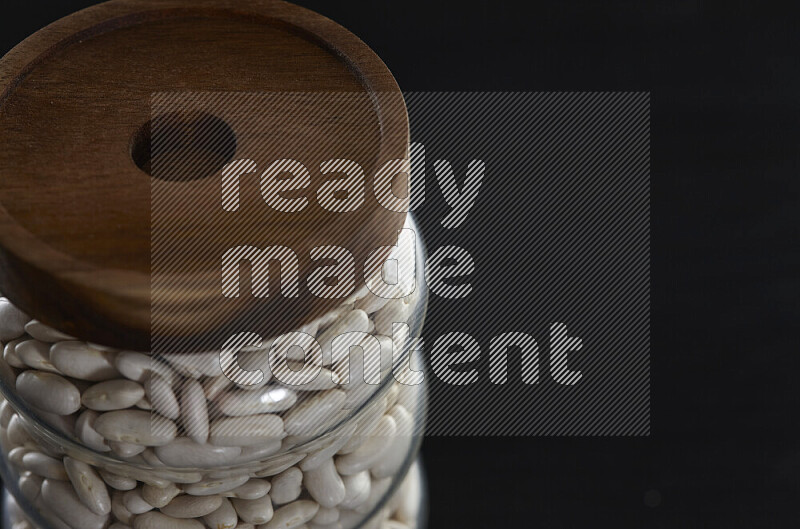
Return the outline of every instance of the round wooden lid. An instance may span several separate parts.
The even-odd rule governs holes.
[[[355,262],[354,290],[363,285],[363,263],[375,248],[395,244],[406,214],[383,207],[374,190],[376,174],[387,161],[407,158],[409,134],[407,113],[397,84],[384,64],[363,42],[336,23],[305,9],[275,0],[115,0],[75,13],[33,34],[0,60],[0,292],[33,317],[81,339],[122,348],[148,350],[154,337],[200,347],[197,337],[220,339],[233,332],[250,331],[268,335],[293,329],[341,304],[343,299],[310,292],[308,275],[336,262],[320,246],[346,248]],[[260,249],[288,247],[297,258],[298,288],[291,294],[291,264],[270,265],[268,292],[259,291],[255,271],[242,263],[240,296],[224,294],[223,263],[243,247]],[[404,197],[403,179],[390,182],[395,196]]]

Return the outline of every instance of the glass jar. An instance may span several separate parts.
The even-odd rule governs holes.
[[[242,348],[237,355],[239,368],[252,372],[259,367],[264,375],[258,384],[238,385],[222,372],[219,353],[198,353],[159,357],[77,341],[26,317],[5,299],[0,326],[7,339],[0,364],[0,472],[19,509],[10,509],[12,527],[50,529],[161,529],[342,528],[368,527],[394,529],[424,527],[425,486],[417,456],[425,418],[425,386],[412,383],[413,373],[423,369],[420,353],[414,346],[421,329],[428,297],[421,265],[425,262],[424,245],[411,215],[404,226],[417,233],[414,249],[397,248],[382,273],[384,280],[396,270],[414,270],[415,287],[412,294],[394,299],[379,298],[365,287],[337,309],[298,330],[317,339],[301,346],[301,357],[283,347],[291,375],[310,363],[321,375],[303,385],[288,383],[274,372],[269,346],[281,343],[282,336],[265,346]],[[340,348],[332,344],[333,337],[345,334],[363,339]],[[408,323],[407,332],[392,333],[392,323]]]

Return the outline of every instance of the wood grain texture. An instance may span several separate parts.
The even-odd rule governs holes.
[[[359,264],[374,247],[393,244],[406,215],[382,209],[371,193],[373,175],[383,161],[407,157],[408,119],[397,84],[384,64],[363,42],[335,23],[313,12],[280,1],[172,0],[120,0],[101,4],[64,18],[32,35],[0,60],[0,291],[25,311],[48,324],[83,339],[119,347],[146,350],[151,341],[152,196],[176,206],[170,216],[169,249],[192,280],[174,283],[187,290],[173,292],[168,324],[159,326],[165,336],[179,341],[202,335],[226,335],[244,318],[251,323],[255,300],[247,296],[228,302],[220,301],[220,257],[225,248],[241,244],[290,246],[300,257],[301,278],[313,268],[307,250],[322,243],[348,247]],[[180,110],[204,112],[221,118],[236,135],[236,157],[252,157],[262,171],[273,159],[294,156],[310,168],[329,158],[350,157],[364,166],[367,191],[365,205],[352,213],[335,214],[320,208],[313,196],[326,179],[313,170],[307,209],[291,215],[274,211],[259,200],[257,179],[241,179],[242,214],[233,216],[220,208],[220,173],[188,182],[155,180],[137,166],[132,155],[133,144],[152,115],[154,94],[211,93],[251,93],[223,104],[201,98],[179,98]],[[313,297],[303,288],[298,299],[257,300],[262,328],[252,330],[268,334],[290,330],[341,302]],[[184,257],[199,244],[205,249],[192,260]]]

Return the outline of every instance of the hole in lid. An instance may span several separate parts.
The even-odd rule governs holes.
[[[219,171],[234,158],[237,144],[236,137],[230,126],[223,120],[210,114],[201,112],[183,113],[176,112],[157,116],[142,125],[133,138],[131,148],[131,156],[135,164],[143,171],[154,178],[169,181],[186,181],[197,180],[211,176]]]

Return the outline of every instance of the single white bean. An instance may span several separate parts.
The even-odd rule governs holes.
[[[346,493],[345,486],[336,470],[334,463],[332,459],[328,460],[311,470],[304,471],[304,477],[303,482],[310,495],[320,506],[329,508],[337,506],[344,500]]]
[[[197,443],[206,443],[209,433],[209,419],[207,401],[202,385],[198,382],[194,380],[188,380],[184,384],[181,390],[181,398],[180,407],[183,412],[182,421],[183,426],[188,436]]]
[[[52,328],[36,320],[31,320],[24,327],[26,333],[35,339],[42,341],[51,343],[61,341],[70,340],[74,340],[74,338]]]
[[[107,487],[95,470],[85,463],[74,459],[70,457],[65,457],[63,461],[64,467],[77,495],[84,505],[95,514],[102,515],[108,515],[111,511],[111,502]]]
[[[278,453],[282,447],[282,443],[280,439],[265,439],[261,444],[251,446],[241,447],[242,451],[239,457],[236,458],[235,463],[248,462],[256,462],[261,461],[265,458]]]
[[[29,502],[34,502],[39,495],[41,490],[41,486],[43,482],[43,478],[32,473],[26,472],[20,476],[18,483],[20,490]]]
[[[349,441],[354,434],[357,428],[357,424],[350,424],[340,429],[332,434],[331,438],[326,441],[330,444],[309,455],[300,463],[300,469],[304,471],[313,469],[332,457]]]
[[[122,458],[132,458],[142,453],[146,448],[145,446],[133,443],[113,441],[107,441],[113,453]]]
[[[140,410],[123,410],[107,412],[102,414],[95,420],[94,429],[109,441],[132,443],[149,446],[158,446],[168,444],[177,436],[177,428],[173,422],[165,419],[161,419],[148,412]]]
[[[97,412],[90,410],[85,410],[77,419],[75,425],[76,436],[87,446],[92,449],[101,452],[106,452],[111,450],[108,444],[105,440],[93,427],[95,421],[98,416]]]
[[[389,415],[395,420],[396,426],[396,431],[393,438],[386,440],[390,445],[382,456],[375,461],[371,468],[371,472],[373,476],[379,479],[395,475],[405,461],[409,451],[413,438],[414,421],[410,413],[402,405],[396,405],[389,411]]]
[[[15,352],[18,358],[27,366],[31,368],[54,373],[60,373],[58,369],[53,365],[49,358],[50,348],[50,344],[36,340],[26,340],[17,344],[15,348]]]
[[[235,489],[248,481],[250,476],[246,475],[235,476],[214,480],[207,480],[196,483],[185,485],[183,488],[185,493],[195,496],[217,495]]]
[[[211,496],[198,496],[182,495],[176,497],[167,505],[160,509],[162,513],[175,518],[199,518],[207,515],[215,511],[221,506],[223,498],[215,495]]]
[[[269,522],[272,518],[274,512],[270,496],[267,495],[260,498],[251,500],[236,498],[232,499],[232,504],[240,519],[247,523],[251,523],[255,525],[263,524]]]
[[[207,527],[211,529],[232,529],[237,528],[238,516],[231,502],[227,499],[223,499],[221,504],[218,509],[204,517],[204,521]]]
[[[342,477],[346,492],[344,499],[339,506],[346,509],[353,509],[363,504],[370,497],[371,481],[369,471],[364,471],[347,476]]]
[[[22,368],[26,368],[27,366],[19,357],[16,352],[16,348],[18,344],[24,342],[25,338],[20,339],[16,339],[11,341],[6,344],[3,350],[3,358],[10,366],[21,369]]]
[[[23,326],[31,319],[23,312],[10,303],[6,298],[0,298],[0,341],[5,342],[12,340],[21,336],[25,331]]]
[[[169,485],[165,487],[158,487],[147,484],[143,485],[142,490],[142,498],[148,503],[154,507],[159,509],[170,503],[181,491],[174,483],[169,483]]]
[[[50,360],[57,369],[66,375],[78,379],[90,381],[101,381],[116,378],[120,375],[115,366],[115,353],[94,349],[84,342],[76,341],[61,341],[52,345],[49,354]]]
[[[99,515],[93,512],[83,505],[72,486],[68,482],[45,479],[42,485],[41,496],[49,511],[56,513],[59,518],[74,529],[102,529],[108,524],[109,515]]]
[[[311,522],[316,525],[329,526],[335,523],[339,520],[339,510],[334,507],[328,507],[328,508],[320,506],[320,507],[317,513],[314,517]]]
[[[275,510],[272,520],[259,529],[296,529],[309,521],[316,515],[319,505],[314,502],[306,500],[298,500]]]
[[[412,306],[404,299],[393,299],[389,302],[380,310],[375,313],[373,320],[375,324],[375,329],[376,333],[381,335],[392,336],[392,328],[394,323],[406,323],[411,313]]]
[[[292,407],[297,400],[297,394],[289,388],[270,386],[250,391],[236,391],[225,394],[219,399],[218,407],[221,412],[229,416],[244,416],[282,412]]]
[[[241,454],[241,448],[233,446],[217,446],[205,444],[199,444],[186,437],[180,437],[165,445],[156,447],[155,452],[159,459],[166,465],[180,468],[203,467],[216,467],[235,460]]]
[[[137,485],[137,481],[130,477],[122,476],[99,468],[98,472],[105,483],[110,487],[119,491],[126,491],[134,489]]]
[[[213,377],[217,377],[223,374],[220,361],[220,355],[218,351],[213,351],[209,352],[181,353],[170,353],[160,356],[165,360],[179,372],[185,376],[193,378],[198,378],[202,376]]]
[[[9,421],[7,428],[5,430],[8,436],[8,442],[13,446],[21,446],[29,444],[36,444],[25,426],[24,421],[19,414],[14,414]]]
[[[277,415],[264,414],[242,417],[232,417],[216,420],[211,424],[209,442],[213,444],[232,446],[250,446],[259,444],[268,439],[280,439],[285,437],[283,420]]]
[[[340,411],[346,399],[346,392],[339,390],[329,390],[300,402],[285,414],[284,418],[286,433],[290,435],[310,436],[318,433],[337,418],[336,413]]]
[[[123,351],[118,353],[115,359],[115,366],[120,373],[125,377],[136,382],[143,383],[147,380],[154,360],[149,356],[142,353],[130,351]]]
[[[57,459],[36,451],[24,454],[22,458],[22,466],[27,470],[35,474],[47,479],[65,481],[68,479],[67,474],[61,461]]]
[[[140,384],[130,380],[124,379],[116,379],[95,384],[84,391],[81,397],[82,404],[91,410],[104,411],[122,410],[134,406],[139,400],[143,398],[145,393],[144,389]]]
[[[384,478],[379,480],[372,480],[370,487],[370,495],[364,503],[352,510],[361,514],[365,514],[372,510],[385,495],[391,485],[392,478]]]
[[[122,498],[123,504],[127,510],[131,512],[134,515],[139,515],[151,511],[154,507],[143,498],[141,488],[137,488],[124,493]]]
[[[127,525],[132,525],[133,515],[125,506],[123,502],[124,493],[119,491],[114,491],[112,494],[112,500],[111,507],[114,518]]]
[[[348,475],[356,473],[369,468],[377,462],[379,458],[383,455],[390,445],[396,432],[396,423],[393,417],[389,415],[384,415],[380,420],[368,439],[360,447],[350,454],[342,455],[337,457],[335,466],[339,473],[343,475]]]
[[[270,490],[271,486],[270,482],[262,479],[251,479],[242,485],[234,489],[223,494],[223,496],[231,498],[237,498],[249,500],[259,499],[267,495]]]
[[[180,406],[169,382],[159,375],[154,374],[145,382],[145,386],[147,397],[153,408],[157,412],[168,419],[175,420],[180,417]]]
[[[271,497],[274,504],[281,505],[294,501],[300,496],[302,489],[303,473],[297,467],[292,467],[275,476],[272,480]]]
[[[286,453],[274,457],[260,465],[253,475],[260,478],[277,475],[300,462],[305,457],[305,453]]]
[[[15,466],[19,468],[23,468],[23,459],[24,455],[28,453],[34,451],[29,448],[24,446],[17,446],[8,452],[6,456],[7,460]]]
[[[15,413],[13,407],[4,399],[0,398],[0,427],[7,428],[8,424]]]

